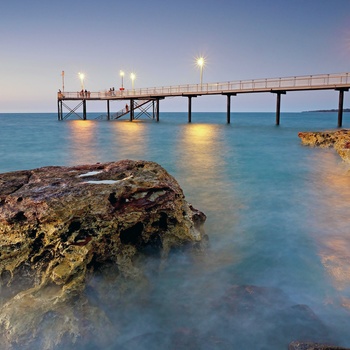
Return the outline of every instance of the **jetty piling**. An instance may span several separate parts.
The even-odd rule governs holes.
[[[276,105],[276,125],[279,126],[280,124],[280,116],[281,100],[281,94],[286,94],[286,91],[273,91],[274,94],[275,92],[277,96]]]
[[[198,97],[195,95],[187,95],[188,99],[188,123],[191,123],[192,121],[192,98],[194,97]]]
[[[227,109],[226,118],[227,124],[230,124],[231,120],[231,96],[236,96],[236,93],[226,93],[228,94],[224,94],[222,95],[226,95],[227,99]]]
[[[107,120],[110,120],[110,100],[107,100]]]
[[[344,91],[348,91],[350,89],[348,88],[342,88],[338,89],[335,89],[339,91],[339,95],[338,112],[338,127],[340,127],[342,126],[343,114],[343,109],[344,95]]]
[[[86,108],[86,99],[83,99],[83,120],[86,120],[87,119]]]

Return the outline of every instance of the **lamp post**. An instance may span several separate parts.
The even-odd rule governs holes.
[[[124,76],[125,75],[124,71],[120,70],[121,82],[121,90],[124,90],[123,82]]]
[[[64,92],[64,77],[65,73],[62,69],[61,77],[62,75],[62,92]]]
[[[203,76],[203,69],[205,62],[204,58],[203,57],[199,57],[197,60],[197,65],[199,66],[200,70],[200,84],[202,88]]]
[[[84,89],[84,81],[85,75],[84,74],[79,72],[78,74],[81,82],[81,87],[83,91]]]
[[[130,76],[132,83],[132,89],[134,89],[134,81],[136,77],[137,76],[133,73],[131,73]]]

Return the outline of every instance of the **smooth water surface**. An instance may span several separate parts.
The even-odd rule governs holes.
[[[289,341],[297,340],[329,341],[338,345],[350,347],[348,328],[350,321],[350,177],[349,168],[332,149],[315,149],[302,146],[297,135],[299,131],[312,131],[336,128],[337,113],[286,113],[281,115],[281,126],[274,126],[274,113],[232,113],[230,126],[225,123],[225,113],[193,113],[191,125],[187,123],[187,113],[161,113],[159,123],[149,119],[133,121],[96,121],[93,114],[88,115],[89,120],[70,120],[58,122],[55,114],[0,114],[0,172],[34,168],[49,165],[71,165],[132,159],[144,159],[158,162],[178,180],[188,201],[207,215],[205,228],[209,238],[209,246],[206,254],[172,253],[166,266],[160,273],[153,273],[150,261],[149,277],[153,291],[144,295],[139,291],[132,295],[123,307],[107,311],[112,321],[123,318],[123,325],[112,349],[155,349],[178,348],[203,349],[287,349]],[[344,114],[344,128],[350,128],[350,115]],[[108,289],[108,282],[100,281],[101,285]]]

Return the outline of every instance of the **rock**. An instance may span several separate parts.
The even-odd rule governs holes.
[[[186,245],[198,246],[205,236],[203,226],[206,216],[188,204],[178,183],[160,166],[153,162],[124,160],[110,163],[69,167],[45,167],[37,169],[0,174],[0,341],[10,349],[25,343],[31,349],[31,342],[40,337],[40,347],[49,349],[65,341],[71,343],[91,332],[97,324],[105,331],[110,325],[102,311],[90,305],[83,296],[87,278],[100,266],[108,264],[115,265],[121,280],[126,279],[145,280],[142,270],[134,261],[138,255],[156,254],[165,259],[170,250]],[[50,323],[55,325],[55,331],[48,331]]]
[[[227,342],[216,338],[215,336],[208,334],[201,334],[198,330],[189,328],[181,328],[183,329],[178,329],[171,333],[156,332],[143,334],[139,335],[116,347],[119,350],[127,350],[131,349],[136,350],[161,349],[177,350],[181,349],[192,350],[215,350],[232,349],[231,345]]]
[[[239,348],[241,344],[245,344],[245,348],[250,349],[258,348],[261,349],[286,349],[291,341],[295,339],[306,339],[314,341],[318,341],[327,342],[331,340],[329,330],[321,320],[307,305],[295,304],[282,289],[271,287],[248,285],[233,285],[213,304],[213,308],[220,316],[215,320],[216,328],[216,336],[224,340],[231,342],[231,349]]]
[[[350,130],[343,129],[341,130],[332,131],[312,132],[299,132],[298,135],[304,145],[312,146],[325,147],[334,147],[343,160],[350,163]]]
[[[349,350],[349,348],[345,348],[332,345],[323,344],[308,342],[303,342],[295,341],[291,343],[290,342],[288,349],[289,350]]]

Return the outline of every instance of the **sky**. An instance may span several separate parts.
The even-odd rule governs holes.
[[[65,72],[65,91],[80,91],[79,71],[85,74],[85,87],[91,91],[102,91],[113,87],[117,89],[121,86],[120,70],[125,71],[124,88],[131,88],[130,72],[136,73],[135,88],[164,86],[199,83],[201,73],[195,63],[196,57],[205,56],[206,62],[203,71],[203,83],[209,83],[253,79],[350,72],[350,0],[147,0],[101,0],[97,1],[63,0],[56,1],[40,0],[13,0],[0,2],[0,113],[23,112],[57,112],[57,91],[62,88],[61,71]],[[338,93],[334,91],[292,92],[282,96],[281,112],[296,112],[305,110],[338,108]],[[275,111],[276,96],[270,93],[237,95],[231,99],[231,111],[252,112]],[[226,96],[209,96],[192,99],[192,111],[226,111]],[[160,104],[160,111],[187,111],[187,98],[178,97],[163,100]],[[89,102],[88,111],[104,111],[105,104]],[[344,95],[344,107],[350,107],[350,92]]]

